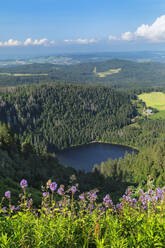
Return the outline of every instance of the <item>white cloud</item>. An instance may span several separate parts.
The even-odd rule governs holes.
[[[136,33],[135,31],[135,36],[138,38],[142,38],[147,39],[152,42],[165,42],[165,15],[158,17],[152,25],[150,25],[144,24],[137,28]]]
[[[109,35],[108,39],[111,41],[115,40],[119,40],[120,39],[115,36]]]
[[[141,24],[143,25],[139,26],[135,32],[126,32],[122,34],[121,35],[119,38],[114,36],[109,35],[109,40],[122,40],[129,41],[141,39],[147,40],[151,42],[165,42],[165,15],[163,15],[159,17],[150,25],[146,24]]]
[[[32,39],[31,38],[27,38],[24,42],[24,46],[28,46],[33,44]]]
[[[0,41],[0,47],[6,47],[19,46],[22,44],[20,41],[12,39],[8,39],[10,40],[4,42]]]
[[[34,40],[33,45],[47,45],[48,43],[48,39],[44,38],[39,40]]]
[[[49,39],[45,38],[38,40],[37,39],[33,41],[31,38],[29,38],[25,40],[23,44],[25,45],[23,46],[35,45],[33,46],[43,45],[46,46],[53,45],[56,43],[53,41],[49,41],[47,40]]]
[[[10,39],[7,41],[0,41],[0,47],[9,47],[24,46],[50,46],[55,45],[55,42],[53,41],[49,41],[49,40],[45,38],[39,40],[35,39],[37,40],[32,40],[31,38],[27,38],[24,42],[16,40],[15,40],[11,38],[12,39]]]
[[[69,43],[82,44],[89,44],[95,43],[99,42],[95,39],[94,38],[90,39],[85,39],[79,38],[75,40],[64,40],[65,43]]]
[[[120,37],[109,35],[108,39],[111,41],[130,41],[135,39],[134,34],[130,32],[124,32],[126,33],[122,33]]]
[[[126,32],[122,34],[121,35],[121,40],[130,41],[134,39],[134,35],[130,32]]]

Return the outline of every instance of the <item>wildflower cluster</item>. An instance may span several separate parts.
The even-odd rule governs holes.
[[[66,189],[63,185],[58,186],[56,182],[48,181],[45,187],[42,187],[42,198],[41,207],[37,209],[33,206],[33,199],[26,192],[28,185],[27,179],[22,179],[20,183],[23,192],[18,206],[12,205],[12,195],[10,191],[6,191],[0,205],[0,221],[2,233],[2,239],[0,234],[0,247],[6,247],[6,242],[11,242],[8,247],[20,247],[20,242],[22,247],[40,247],[42,242],[44,247],[76,247],[91,247],[158,247],[157,244],[163,247],[165,238],[164,230],[165,206],[165,187],[154,190],[150,189],[147,193],[141,190],[136,194],[129,188],[122,197],[120,203],[114,204],[109,194],[105,195],[100,202],[97,190],[92,190],[88,192],[79,193],[78,186],[73,185]],[[3,201],[5,197],[8,202],[8,206],[3,206]],[[21,229],[24,239],[19,233]],[[19,226],[18,231],[14,227]],[[150,232],[144,231],[149,228]],[[7,237],[5,233],[9,230]]]
[[[97,203],[97,190],[84,193],[78,194],[78,188],[74,185],[69,188],[70,189],[65,190],[63,185],[58,186],[56,182],[49,180],[46,185],[46,188],[43,187],[41,210],[42,211],[47,214],[51,214],[57,212],[62,213],[64,210],[65,214],[71,210],[72,211],[77,214],[80,209],[87,213],[91,213],[98,210],[104,213],[109,210],[113,211],[114,213],[118,213],[126,207],[143,210],[147,211],[149,208],[156,209],[157,206],[165,202],[165,187],[161,188],[163,189],[157,188],[155,191],[151,189],[147,192],[143,192],[143,190],[139,190],[139,197],[135,198],[133,193],[131,189],[127,189],[125,193],[121,198],[121,202],[115,205],[112,200],[109,194],[104,197],[102,202]],[[13,211],[17,211],[24,208],[32,209],[33,202],[32,198],[26,200],[26,188],[28,187],[28,183],[26,179],[22,179],[20,183],[21,188],[22,188],[24,193],[22,197],[22,204],[16,207],[13,205],[11,205],[11,192],[6,190],[5,195],[6,198],[9,202],[9,207],[3,207],[1,212],[6,214],[7,210]],[[33,209],[32,213],[37,212]],[[72,198],[75,196],[76,201]]]

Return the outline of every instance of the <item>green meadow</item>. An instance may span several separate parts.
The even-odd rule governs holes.
[[[162,92],[152,92],[150,93],[145,93],[141,94],[138,96],[140,100],[141,100],[145,103],[148,108],[150,107],[154,108],[158,110],[158,112],[153,114],[153,115],[149,116],[153,119],[165,119],[165,94]]]

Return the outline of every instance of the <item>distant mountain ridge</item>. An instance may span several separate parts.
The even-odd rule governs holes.
[[[36,64],[22,65],[14,67],[0,69],[0,86],[11,85],[31,84],[35,83],[56,82],[80,84],[99,84],[109,86],[116,88],[133,88],[161,86],[165,86],[165,63],[155,62],[147,62],[139,63],[132,61],[118,59],[114,59],[101,62],[96,62],[82,63],[71,65],[56,65],[48,63],[46,64]],[[110,73],[115,71],[118,73]],[[104,74],[106,76],[98,76]]]

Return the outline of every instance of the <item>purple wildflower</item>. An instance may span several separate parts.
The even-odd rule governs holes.
[[[49,197],[49,192],[43,192],[43,197],[45,198]]]
[[[72,194],[74,194],[77,190],[76,186],[72,186],[71,189]]]
[[[105,211],[104,207],[99,207],[98,209],[101,213],[105,213]]]
[[[125,191],[125,195],[132,195],[132,189],[129,188]]]
[[[134,204],[138,203],[137,202],[137,201],[134,197],[132,200],[133,205]]]
[[[16,211],[20,209],[20,207],[18,206],[16,207],[15,208]]]
[[[154,192],[151,188],[148,193],[149,195],[153,195]]]
[[[11,205],[13,206],[10,206],[10,210],[13,211],[15,210],[15,205]]]
[[[105,207],[109,208],[107,207],[113,207],[113,203],[111,199],[109,194],[107,194],[103,199],[103,205],[104,203]]]
[[[30,208],[32,206],[33,202],[32,198],[31,197],[27,203],[27,206]]]
[[[82,200],[84,200],[85,199],[84,194],[81,194],[80,196],[79,194],[79,198]]]
[[[7,211],[7,207],[3,207],[2,210],[5,214]]]
[[[154,195],[151,200],[153,202],[154,202],[158,201],[158,197],[155,195]]]
[[[56,182],[52,182],[50,185],[50,190],[53,192],[56,190],[57,186]]]
[[[60,187],[57,191],[59,195],[63,195],[64,189],[65,188]]]
[[[28,185],[28,184],[26,179],[22,179],[20,183],[21,188],[24,189],[29,186]]]
[[[11,197],[11,191],[6,191],[5,193],[5,197],[8,199],[12,198]]]
[[[163,192],[165,192],[165,185],[162,189]]]
[[[90,201],[96,201],[97,197],[96,193],[94,192],[88,192],[87,197]]]
[[[118,210],[122,210],[122,206],[123,208],[122,203],[118,203],[116,206],[117,211]]]
[[[103,199],[104,202],[108,200],[110,200],[110,196],[107,194]]]

